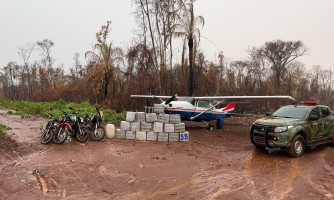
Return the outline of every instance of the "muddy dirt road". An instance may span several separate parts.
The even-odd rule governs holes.
[[[5,132],[14,140],[7,148],[0,148],[0,199],[146,199],[270,199],[276,200],[285,199],[334,199],[334,148],[324,146],[309,150],[301,157],[296,159],[287,157],[284,152],[272,153],[256,150],[250,142],[248,134],[248,125],[236,124],[226,122],[223,130],[216,130],[209,132],[202,128],[186,128],[190,133],[190,142],[169,143],[139,142],[117,139],[106,139],[100,142],[92,142],[80,143],[73,140],[62,145],[42,145],[39,141],[39,126],[46,123],[46,119],[41,118],[23,119],[19,116],[0,115],[0,123],[12,128]]]

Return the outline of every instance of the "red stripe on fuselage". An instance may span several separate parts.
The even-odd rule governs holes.
[[[172,110],[187,111],[198,112],[202,112],[206,110],[199,110],[191,109],[177,108],[166,108],[166,110]],[[212,113],[216,113],[227,114],[223,111],[224,112],[210,110],[206,112]]]

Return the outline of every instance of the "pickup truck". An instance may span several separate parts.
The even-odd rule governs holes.
[[[321,105],[299,105],[290,105],[282,107],[272,114],[269,114],[264,118],[259,119],[254,122],[250,130],[250,139],[256,148],[270,150],[277,149],[287,150],[288,155],[295,158],[301,156],[304,152],[306,147],[310,147],[322,144],[328,143],[334,146],[334,116],[329,107]]]

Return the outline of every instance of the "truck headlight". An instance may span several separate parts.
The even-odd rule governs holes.
[[[292,128],[292,126],[279,126],[281,127],[276,127],[274,130],[275,133],[281,133],[285,132],[289,130],[289,128]]]

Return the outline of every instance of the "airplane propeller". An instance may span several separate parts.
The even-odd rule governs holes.
[[[159,104],[163,103],[163,100],[162,99],[155,96],[153,97],[155,101],[156,100]]]
[[[176,98],[177,94],[176,94],[173,96],[165,102],[165,106],[166,105],[168,104]]]

